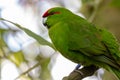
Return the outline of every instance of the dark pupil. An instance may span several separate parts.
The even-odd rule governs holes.
[[[56,14],[55,13],[55,12],[51,12],[50,15]]]

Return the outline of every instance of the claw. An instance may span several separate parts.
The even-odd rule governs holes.
[[[82,72],[78,70],[73,70],[78,73],[82,76],[84,75],[83,72]]]
[[[76,72],[80,74],[82,76],[83,76],[83,72],[82,72],[78,69],[82,66],[79,64],[78,63],[74,70],[74,72]]]

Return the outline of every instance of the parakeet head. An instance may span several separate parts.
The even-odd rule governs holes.
[[[46,20],[45,21],[42,23],[46,26],[48,27],[46,28],[49,28],[54,25],[56,24],[54,23],[57,23],[62,20],[63,21],[64,21],[69,17],[67,16],[71,17],[69,15],[73,13],[68,10],[64,8],[60,7],[54,7],[56,8],[52,8],[48,10],[44,13],[42,17]],[[46,18],[47,18],[48,19],[46,19]]]
[[[51,16],[56,15],[58,14],[59,16],[62,15],[68,15],[66,14],[70,12],[71,13],[70,11],[64,8],[60,7],[54,7],[56,8],[52,8],[48,10],[43,14],[43,18]]]

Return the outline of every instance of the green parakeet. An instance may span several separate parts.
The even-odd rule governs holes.
[[[86,20],[79,16],[64,8],[59,7],[55,7],[50,9],[44,13],[43,18],[47,18],[45,22],[44,21],[44,25],[46,25],[49,30],[49,35],[54,45],[59,52],[65,57],[74,62],[79,64],[79,63],[85,66],[93,65],[104,68],[105,69],[111,72],[116,75],[116,77],[120,80],[120,55],[119,46],[117,41],[115,37],[108,31],[104,29],[101,29],[90,23]]]

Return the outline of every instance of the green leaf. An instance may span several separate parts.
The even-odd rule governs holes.
[[[96,1],[94,0],[81,0],[83,4],[84,3],[88,3]]]
[[[4,38],[0,38],[0,57],[5,57],[4,48],[8,47],[7,46],[7,45],[3,39]]]
[[[49,42],[40,36],[29,30],[16,23],[10,21],[2,18],[0,18],[0,20],[9,22],[13,24],[24,31],[30,36],[37,40],[41,45],[47,45],[51,47],[55,50],[56,50],[56,49],[53,44]]]
[[[13,62],[18,66],[20,66],[22,62],[25,62],[25,59],[22,51],[18,51],[18,52],[11,53],[9,56],[9,59]]]
[[[111,5],[116,7],[120,7],[120,0],[112,0],[112,1]]]
[[[7,45],[3,38],[4,32],[9,31],[5,29],[1,29],[0,27],[0,57],[5,57],[6,55],[5,56],[4,48],[7,48]]]
[[[1,28],[0,28],[0,33],[2,33],[9,30]]]

